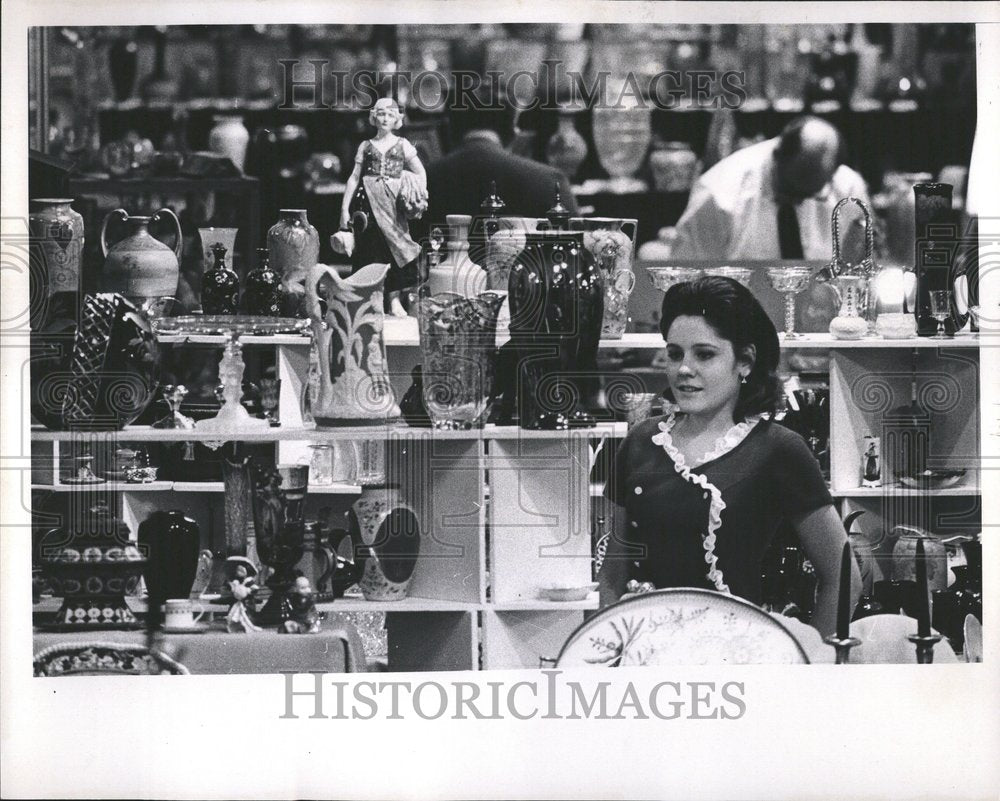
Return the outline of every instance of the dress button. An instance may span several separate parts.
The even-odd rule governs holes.
[[[635,521],[631,521],[631,526],[634,528],[638,528],[638,523]]]
[[[641,495],[643,490],[641,486],[636,486],[633,492],[637,495]]]
[[[707,491],[706,490],[703,494],[703,498],[707,500],[710,496],[710,493]]]

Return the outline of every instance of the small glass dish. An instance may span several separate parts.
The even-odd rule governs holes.
[[[655,288],[665,292],[674,284],[696,280],[703,274],[701,268],[664,265],[652,265],[645,268]]]
[[[597,582],[592,582],[582,585],[553,585],[540,588],[540,596],[546,600],[558,602],[569,602],[586,600],[590,594],[596,590],[599,586]]]

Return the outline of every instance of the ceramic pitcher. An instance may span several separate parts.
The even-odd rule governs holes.
[[[413,509],[401,500],[398,488],[390,486],[365,487],[349,513],[350,528],[355,552],[363,561],[363,571],[359,583],[365,598],[372,601],[402,601],[407,595],[420,551],[420,534],[419,521]]]
[[[142,306],[144,310],[154,312],[176,294],[183,237],[179,220],[170,208],[164,208],[149,216],[131,216],[123,209],[117,209],[108,213],[104,219],[100,235],[101,246],[104,257],[104,291],[118,293]],[[152,236],[148,229],[150,222],[165,214],[175,223],[176,243],[172,249]],[[106,228],[113,217],[119,217],[129,228],[129,235],[109,248]]]
[[[356,424],[398,418],[400,413],[387,372],[383,334],[383,286],[389,264],[373,264],[365,266],[347,278],[341,278],[334,267],[318,263],[313,268],[306,283],[307,307],[319,356],[319,385],[313,413],[319,425]]]

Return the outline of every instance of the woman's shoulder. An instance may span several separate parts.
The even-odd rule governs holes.
[[[783,456],[792,456],[803,453],[810,454],[809,448],[804,438],[798,433],[774,420],[764,421],[758,428],[758,446],[766,447]]]

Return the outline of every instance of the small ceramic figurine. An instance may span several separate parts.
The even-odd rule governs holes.
[[[392,98],[382,98],[375,103],[369,114],[369,121],[376,129],[375,136],[361,144],[357,152],[353,170],[347,181],[340,216],[341,232],[351,231],[354,239],[343,237],[343,246],[349,245],[353,273],[371,263],[390,264],[390,269],[384,283],[390,312],[395,316],[408,316],[401,299],[401,290],[418,285],[419,279],[417,261],[421,248],[409,235],[408,220],[419,218],[427,207],[426,173],[415,148],[408,140],[393,133],[402,125],[403,115],[399,105]]]
[[[243,557],[230,557],[228,560],[232,578],[228,581],[228,585],[235,600],[227,615],[227,630],[232,633],[240,631],[247,632],[254,632],[263,630],[253,622],[253,615],[256,611],[254,597],[258,589],[256,582],[256,571],[251,562]]]
[[[288,598],[291,608],[291,618],[282,622],[279,626],[278,633],[298,634],[307,633],[315,633],[320,631],[320,619],[313,595],[313,590],[308,578],[301,576],[295,580],[295,584],[288,594]]]

